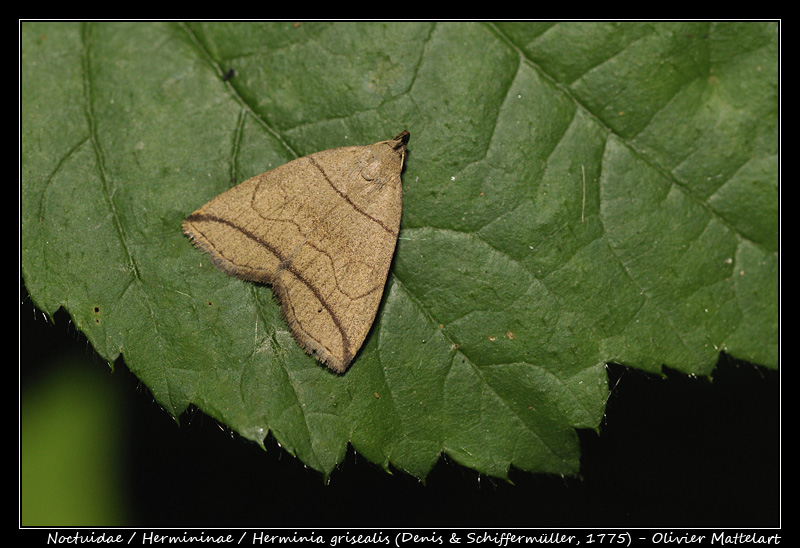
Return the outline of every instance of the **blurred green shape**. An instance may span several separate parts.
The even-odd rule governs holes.
[[[21,393],[20,438],[20,525],[25,526],[83,526],[124,525],[126,521],[121,484],[122,453],[120,443],[121,409],[108,373],[94,363],[86,367],[81,358],[62,358],[47,369],[46,375],[24,386]]]

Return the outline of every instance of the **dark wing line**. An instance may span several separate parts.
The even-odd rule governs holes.
[[[347,195],[343,193],[333,184],[320,164],[316,162],[312,155],[307,156],[308,160],[318,169],[330,187],[354,209],[368,219],[377,224],[393,237],[397,237],[397,233],[392,228],[387,226],[381,221],[373,217],[361,209],[353,202],[350,199]]]
[[[264,248],[276,257],[277,257],[284,269],[288,271],[304,284],[314,295],[330,315],[334,323],[342,338],[345,356],[349,355],[351,351],[351,347],[350,342],[341,324],[340,320],[333,311],[325,299],[320,293],[317,288],[310,283],[290,262],[286,263],[284,258],[277,249],[251,232],[238,226],[232,222],[215,216],[197,213],[193,213],[186,218],[186,222],[214,222],[226,225],[236,230],[246,237]],[[216,252],[222,255],[213,244],[209,241]],[[295,315],[295,321],[299,324],[300,322]]]

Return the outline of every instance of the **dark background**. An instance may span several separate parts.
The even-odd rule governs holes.
[[[582,453],[581,477],[568,478],[511,471],[511,483],[477,474],[443,456],[424,483],[399,471],[389,474],[349,450],[347,457],[325,484],[322,476],[279,448],[270,436],[266,442],[267,451],[231,432],[195,408],[188,411],[177,424],[154,400],[145,387],[118,359],[112,372],[60,310],[53,325],[33,305],[22,286],[20,313],[20,394],[45,375],[54,360],[65,355],[79,355],[84,366],[116,388],[123,401],[123,478],[118,487],[124,496],[131,525],[147,527],[387,527],[670,527],[780,527],[780,396],[779,373],[722,355],[711,379],[693,378],[667,370],[662,378],[612,364],[608,368],[611,392],[599,437],[594,431],[579,431]]]

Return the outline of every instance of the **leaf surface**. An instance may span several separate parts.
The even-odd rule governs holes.
[[[775,23],[227,23],[25,23],[21,24],[21,264],[26,286],[35,304],[50,315],[63,306],[100,354],[110,361],[120,355],[166,409],[178,417],[191,403],[247,438],[261,443],[268,433],[309,466],[328,474],[342,459],[348,443],[372,462],[424,477],[442,453],[483,473],[505,478],[509,466],[536,472],[576,474],[580,456],[575,429],[599,426],[608,390],[604,365],[612,361],[655,373],[665,366],[690,374],[709,375],[721,351],[767,367],[779,366],[778,27]],[[232,185],[299,156],[338,146],[367,144],[390,138],[404,129],[411,131],[404,181],[403,223],[392,270],[371,334],[347,375],[334,376],[302,351],[289,334],[269,289],[224,276],[180,232],[184,216]]]

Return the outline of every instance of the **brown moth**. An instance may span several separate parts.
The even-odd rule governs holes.
[[[270,284],[281,305],[282,314],[299,345],[334,371],[341,373],[346,370],[366,338],[377,312],[398,236],[402,207],[401,174],[410,133],[404,131],[392,139],[367,146],[352,146],[322,151],[299,158],[249,179],[211,200],[184,220],[183,231],[199,249],[209,254],[212,263],[226,273],[244,280]]]

